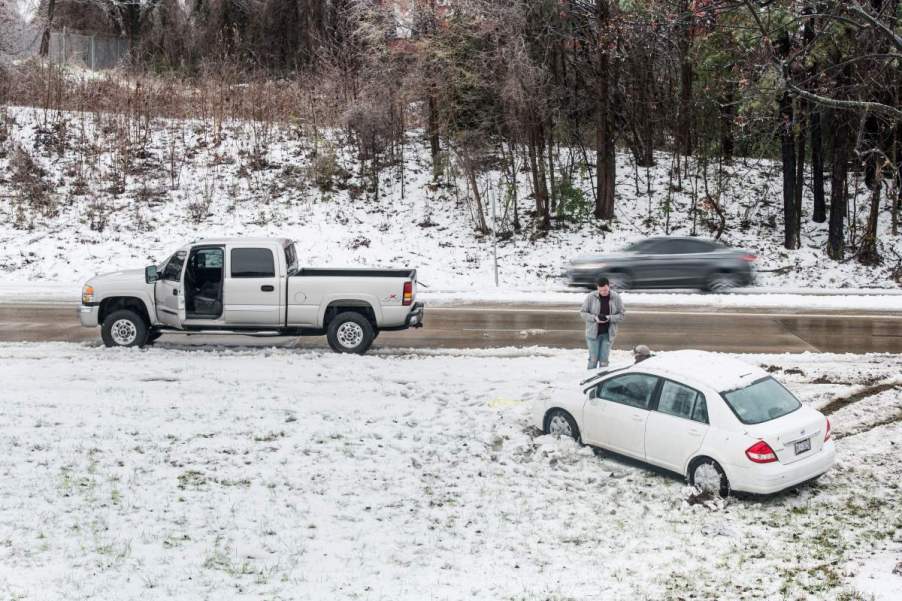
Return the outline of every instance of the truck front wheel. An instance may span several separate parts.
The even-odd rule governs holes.
[[[141,347],[146,343],[148,334],[147,326],[141,316],[131,310],[120,310],[112,313],[105,318],[101,330],[101,336],[106,347]]]
[[[375,337],[375,333],[372,325],[366,317],[357,312],[343,312],[336,316],[329,324],[327,331],[327,339],[330,346],[335,352],[363,354],[368,350]]]

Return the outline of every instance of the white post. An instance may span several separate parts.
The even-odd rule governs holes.
[[[96,70],[95,65],[95,35],[92,34],[91,37],[90,49],[91,57],[90,61],[91,65],[91,70],[94,71]]]
[[[493,249],[494,279],[497,288],[499,285],[498,262],[497,253],[497,239],[496,216],[496,195],[494,191],[490,189],[492,212]]]

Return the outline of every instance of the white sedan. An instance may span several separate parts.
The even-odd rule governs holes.
[[[699,351],[678,351],[659,354],[627,368],[610,370],[584,381],[582,398],[541,401],[533,407],[533,423],[547,434],[572,437],[579,442],[625,455],[685,475],[691,484],[727,496],[731,490],[762,494],[774,493],[822,475],[834,465],[835,453],[828,419],[818,411],[801,404],[792,393],[762,369],[725,356]]]

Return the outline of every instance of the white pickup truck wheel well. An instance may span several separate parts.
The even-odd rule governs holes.
[[[102,300],[100,304],[100,309],[98,313],[98,324],[102,325],[106,317],[112,313],[119,310],[131,310],[138,314],[149,328],[151,323],[146,305],[142,300],[136,297],[111,297]]]
[[[341,301],[334,301],[327,306],[323,319],[323,328],[328,328],[329,324],[336,315],[345,312],[355,312],[363,315],[376,329],[377,323],[374,309],[370,304],[364,301],[354,300],[343,300]]]

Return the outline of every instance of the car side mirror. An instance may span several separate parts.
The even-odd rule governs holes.
[[[588,397],[589,399],[593,399],[597,398],[597,387],[592,387],[594,388],[590,389]]]
[[[152,265],[145,268],[145,280],[147,284],[151,284],[155,282],[159,279],[159,275],[157,271],[157,266]]]

